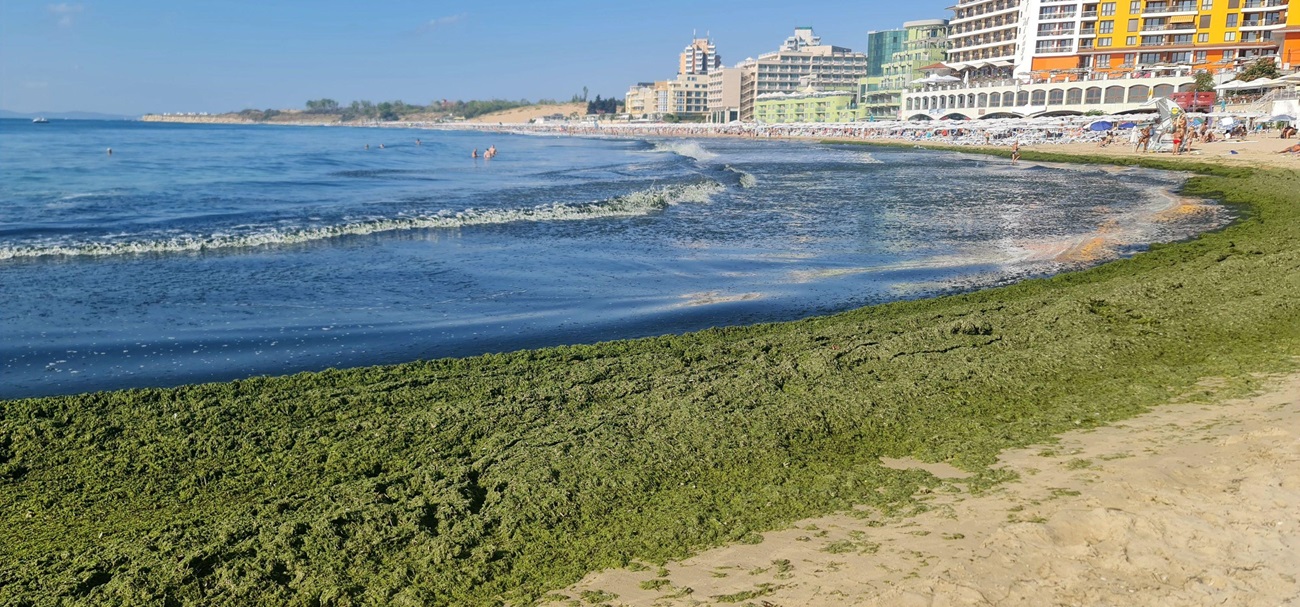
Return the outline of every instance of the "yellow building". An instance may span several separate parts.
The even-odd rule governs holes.
[[[1031,70],[1039,77],[1065,76],[1072,73],[1119,73],[1177,68],[1215,72],[1234,69],[1263,57],[1276,57],[1279,63],[1296,65],[1300,58],[1300,15],[1289,14],[1289,0],[1123,0],[1096,2],[1081,0],[1077,2],[1031,3],[1041,6],[1034,32],[1036,40]],[[1078,40],[1076,48],[1070,48],[1073,40]]]

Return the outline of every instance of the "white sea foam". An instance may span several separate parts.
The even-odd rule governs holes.
[[[728,165],[725,168],[726,170],[739,175],[739,183],[740,187],[748,189],[757,186],[757,180],[755,176],[747,172]]]
[[[654,147],[655,151],[674,153],[682,156],[691,158],[699,162],[705,162],[715,159],[718,155],[703,148],[698,142],[692,141],[673,140],[671,141],[659,141],[654,143]]]
[[[266,229],[234,234],[189,235],[150,240],[125,240],[60,244],[7,246],[0,247],[0,260],[57,256],[98,257],[137,254],[190,252],[305,243],[339,237],[422,229],[450,228],[519,222],[568,221],[645,215],[678,203],[703,203],[725,188],[721,183],[711,182],[664,186],[643,190],[606,200],[588,203],[557,203],[524,209],[447,211],[429,215],[373,219],[305,229]]]

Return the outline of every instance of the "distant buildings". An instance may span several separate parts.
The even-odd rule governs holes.
[[[911,20],[898,29],[867,32],[867,53],[822,43],[811,27],[798,27],[776,50],[725,68],[711,38],[694,38],[680,56],[676,79],[634,85],[628,92],[627,110],[631,118],[662,118],[669,114],[688,120],[771,122],[1013,117],[1132,111],[1151,99],[1194,88],[1194,74],[1205,70],[1223,81],[1260,58],[1273,58],[1285,72],[1300,68],[1300,11],[1289,11],[1291,0],[957,0],[950,19]]]
[[[678,73],[674,79],[633,85],[627,92],[625,104],[627,114],[634,119],[661,119],[670,114],[678,118],[703,120],[710,114],[709,93],[712,73],[722,68],[721,59],[712,41],[706,38],[695,38],[679,57]]]
[[[801,86],[811,85],[818,90],[854,90],[860,78],[867,76],[868,62],[866,53],[854,52],[848,48],[822,44],[820,38],[815,36],[811,27],[800,27],[784,42],[779,50],[761,55],[754,63],[756,72],[755,93],[759,96],[772,93],[792,93],[800,91]]]
[[[1194,75],[1201,70],[1225,79],[1259,58],[1273,58],[1285,71],[1300,66],[1300,12],[1290,13],[1288,0],[958,0],[950,30],[951,48],[942,68],[959,82],[937,83],[905,95],[901,117],[912,118],[1027,116],[1079,114],[1092,110],[1115,112],[1134,110],[1151,99],[1194,89]]]
[[[903,29],[891,31],[890,39],[897,38],[902,40],[888,57],[873,58],[868,65],[873,65],[878,62],[880,66],[878,73],[863,79],[859,82],[860,119],[896,119],[901,111],[903,93],[917,80],[927,76],[923,69],[947,58],[949,26],[947,20],[932,19],[906,22]],[[896,46],[891,43],[887,48]]]

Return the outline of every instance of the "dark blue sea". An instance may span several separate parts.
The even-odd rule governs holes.
[[[1093,264],[1223,225],[1230,218],[1217,206],[1189,209],[1173,193],[1184,176],[1144,170],[1046,166],[942,152],[769,141],[592,139],[378,128],[179,125],[132,122],[0,120],[0,399],[191,383],[684,332],[708,327],[793,319],[881,302],[981,287]],[[492,160],[472,159],[469,151],[495,145],[500,154]]]

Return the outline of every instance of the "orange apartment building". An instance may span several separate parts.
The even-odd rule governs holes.
[[[1084,0],[1028,0],[1027,28],[1033,54],[1029,71],[1038,79],[1072,80],[1079,74],[1120,76],[1126,73],[1177,70],[1183,73],[1233,71],[1260,58],[1271,57],[1285,70],[1300,68],[1300,12],[1289,12],[1289,0],[1121,0],[1100,2]]]

